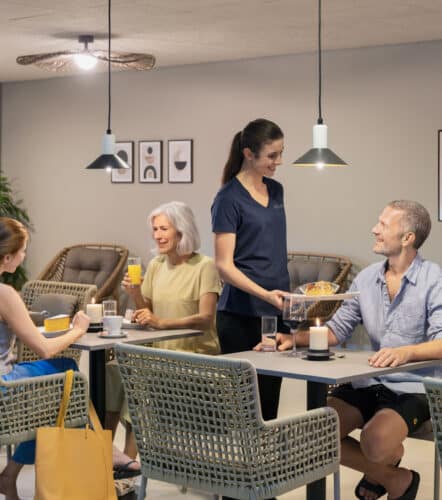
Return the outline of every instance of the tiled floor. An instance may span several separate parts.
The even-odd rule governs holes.
[[[403,466],[416,469],[421,474],[421,484],[418,495],[418,500],[433,500],[433,466],[434,448],[432,444],[428,442],[413,440],[407,440],[405,444],[406,449],[405,456],[402,462]],[[305,406],[305,384],[300,381],[284,381],[281,395],[280,416],[288,416],[304,410]],[[154,500],[174,499],[191,500],[212,500],[214,496],[191,490],[184,494],[176,486],[156,481],[149,481],[147,498]],[[354,500],[354,488],[361,475],[346,468],[341,468],[341,500]],[[32,466],[26,466],[19,477],[19,494],[21,499],[32,500],[34,493],[34,471]],[[305,488],[301,488],[277,498],[280,500],[303,500],[305,496]],[[331,477],[328,482],[327,499],[333,499]],[[5,462],[5,451],[3,447],[0,459],[0,466],[2,469]],[[123,433],[119,431],[116,438],[117,445],[123,442]],[[87,367],[86,360],[82,360],[81,367]],[[0,494],[0,499],[5,497]]]

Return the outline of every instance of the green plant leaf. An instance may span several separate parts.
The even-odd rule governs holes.
[[[26,210],[23,206],[23,200],[15,198],[15,194],[13,190],[10,182],[5,175],[0,174],[0,216],[13,218],[19,221],[26,226],[29,231],[33,231],[33,227],[28,214]],[[23,266],[19,266],[14,273],[3,273],[0,277],[0,282],[8,284],[19,290],[27,280],[27,274],[25,269]]]

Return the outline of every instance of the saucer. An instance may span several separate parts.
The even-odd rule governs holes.
[[[99,323],[90,323],[87,332],[90,333],[95,333],[99,332],[103,330],[103,323],[101,322]]]
[[[110,334],[106,331],[100,331],[98,334],[99,337],[102,338],[112,339],[117,338],[122,338],[127,336],[127,334],[123,331],[118,332],[113,334]]]
[[[329,360],[333,358],[335,354],[333,351],[327,350],[319,350],[315,351],[311,350],[308,350],[303,352],[303,358],[308,360],[319,361],[325,361]]]
[[[66,329],[49,332],[44,331],[44,327],[42,327],[43,329],[42,334],[47,338],[55,338],[64,334],[70,331],[70,328]]]

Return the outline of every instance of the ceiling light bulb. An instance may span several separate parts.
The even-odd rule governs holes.
[[[323,162],[318,162],[317,165],[316,165],[318,169],[323,169],[325,165]]]
[[[107,166],[105,169],[105,170],[107,173],[111,173],[112,172],[112,168],[111,166]]]
[[[74,59],[77,66],[84,70],[90,70],[96,66],[98,59],[92,55],[91,54],[86,52],[81,52],[83,53],[75,54]]]

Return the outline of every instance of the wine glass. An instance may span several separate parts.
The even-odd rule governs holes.
[[[297,357],[296,340],[295,336],[298,331],[300,326],[306,319],[306,314],[307,314],[305,301],[300,301],[291,295],[285,295],[283,301],[283,322],[290,328],[290,332],[292,336],[292,349],[289,355]]]

